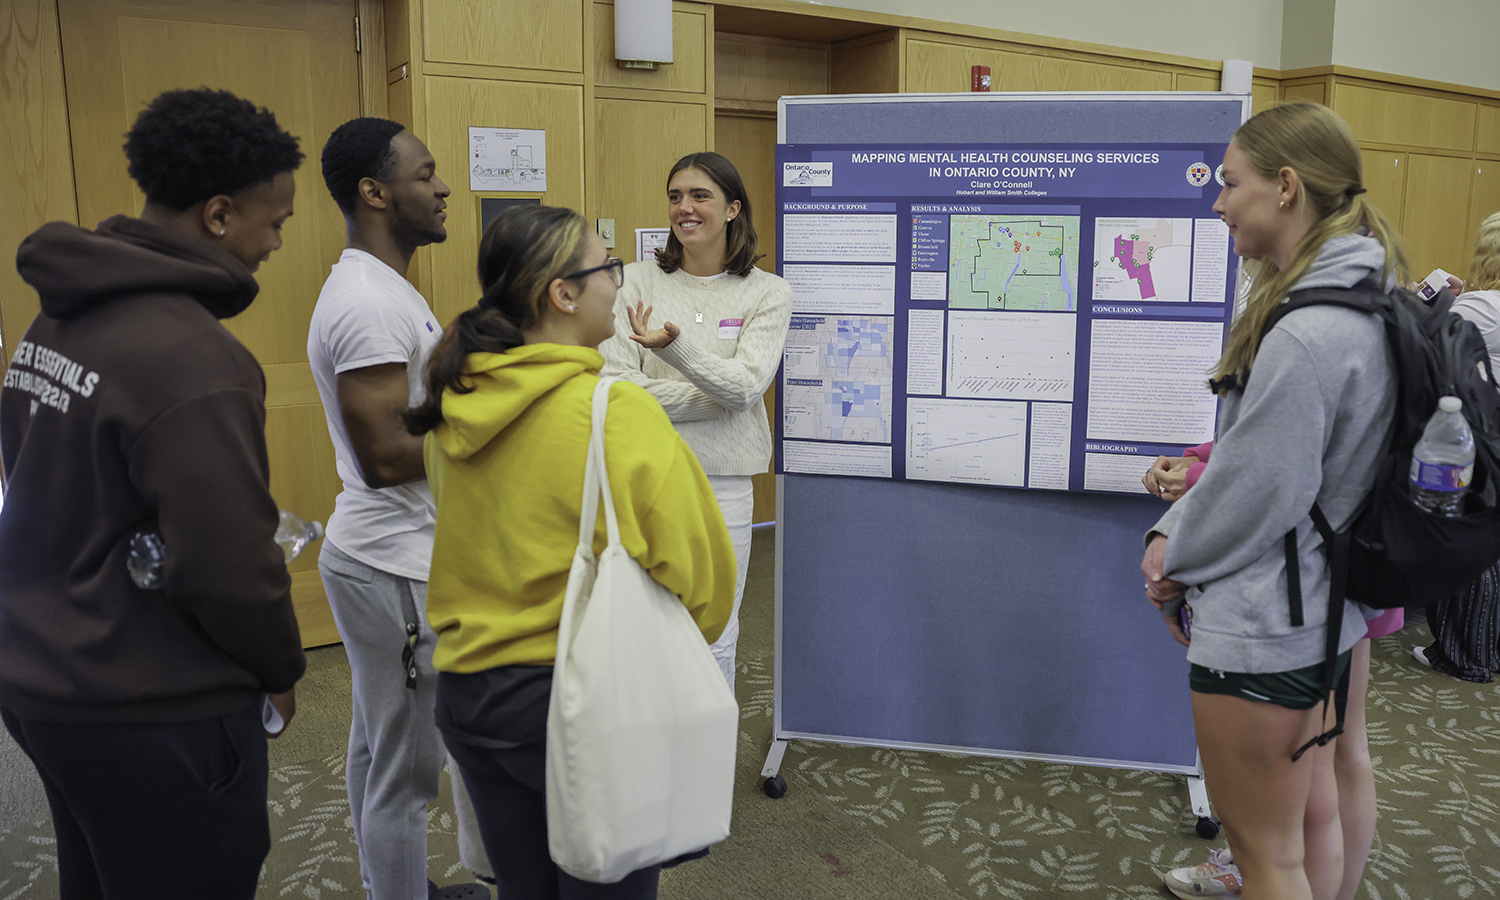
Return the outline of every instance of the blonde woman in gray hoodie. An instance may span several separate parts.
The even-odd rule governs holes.
[[[1341,893],[1345,855],[1332,743],[1296,751],[1333,726],[1331,703],[1325,721],[1322,671],[1329,578],[1326,552],[1308,514],[1316,500],[1336,530],[1345,527],[1372,484],[1391,427],[1395,398],[1393,366],[1379,317],[1343,307],[1311,306],[1287,314],[1261,339],[1262,326],[1293,289],[1346,286],[1406,274],[1400,238],[1364,196],[1360,152],[1349,126],[1324,106],[1292,103],[1256,115],[1237,131],[1225,156],[1223,188],[1214,208],[1230,229],[1236,253],[1246,259],[1251,286],[1210,385],[1224,397],[1213,460],[1192,490],[1170,508],[1148,535],[1143,567],[1149,599],[1157,606],[1183,596],[1194,611],[1191,641],[1171,617],[1163,621],[1187,649],[1196,733],[1208,787],[1219,811],[1244,884],[1223,885],[1223,895],[1284,900],[1325,900]],[[1305,623],[1293,626],[1286,585],[1283,537],[1296,528]],[[1351,648],[1365,634],[1367,610],[1347,600],[1338,661],[1346,673]]]

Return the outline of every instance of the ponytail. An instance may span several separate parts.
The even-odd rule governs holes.
[[[561,207],[522,206],[509,208],[497,216],[486,229],[479,248],[479,281],[485,290],[477,305],[461,313],[450,323],[428,361],[422,378],[427,395],[423,402],[401,414],[408,432],[423,436],[443,422],[442,405],[444,393],[467,394],[476,388],[464,378],[470,355],[477,353],[503,353],[525,343],[524,333],[534,327],[540,318],[544,298],[552,281],[576,269],[584,250],[586,223],[578,213]]]
[[[1298,245],[1290,263],[1284,271],[1268,258],[1247,261],[1244,269],[1250,285],[1244,308],[1236,318],[1223,353],[1212,374],[1211,389],[1222,394],[1235,384],[1244,385],[1254,361],[1265,322],[1295,284],[1305,275],[1328,240],[1351,233],[1366,232],[1380,243],[1386,252],[1381,282],[1406,277],[1407,263],[1400,235],[1366,196],[1362,181],[1362,162],[1358,145],[1348,125],[1327,107],[1310,103],[1294,103],[1266,110],[1244,123],[1232,139],[1262,178],[1275,179],[1282,168],[1291,168],[1299,176],[1297,203],[1310,203],[1318,218]]]

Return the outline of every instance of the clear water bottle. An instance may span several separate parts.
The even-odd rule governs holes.
[[[1463,500],[1472,478],[1475,455],[1475,446],[1471,430],[1461,412],[1462,404],[1458,397],[1445,396],[1440,399],[1438,409],[1429,420],[1419,441],[1414,448],[1410,471],[1412,499],[1423,509],[1448,517],[1457,517],[1463,514]]]
[[[132,536],[128,545],[127,568],[133,582],[142,589],[159,590],[164,587],[163,574],[165,555],[165,543],[157,531],[141,531]],[[290,512],[281,509],[274,540],[282,549],[288,563],[297,556],[310,544],[323,536],[323,527],[320,522],[303,520]]]
[[[283,550],[288,563],[296,557],[310,544],[323,536],[324,530],[321,522],[304,520],[282,509],[279,513],[279,524],[274,539]],[[1472,458],[1472,439],[1470,439],[1471,454]]]

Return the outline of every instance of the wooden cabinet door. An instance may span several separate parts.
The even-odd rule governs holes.
[[[1469,204],[1474,163],[1469,159],[1411,153],[1405,191],[1405,209],[1402,226],[1414,280],[1420,280],[1435,268],[1440,267],[1453,274],[1461,274],[1467,269],[1473,237],[1469,222]]]
[[[323,144],[336,126],[360,114],[359,73],[355,42],[355,0],[81,0],[60,0],[59,14],[80,223],[87,227],[116,213],[139,214],[144,199],[127,174],[122,148],[125,133],[143,106],[163,90],[205,86],[228,90],[272,110],[282,126],[299,138],[307,159],[296,174],[295,213],[285,227],[284,246],[256,274],[262,289],[252,307],[226,324],[265,367],[268,386],[267,432],[273,493],[279,505],[304,517],[326,521],[339,488],[332,448],[305,352],[310,315],[326,273],[345,245],[342,217],[322,183],[318,161]],[[317,570],[315,548],[292,562],[293,592],[305,646],[339,641]]]
[[[1491,215],[1500,213],[1500,160],[1481,160],[1476,161],[1474,167],[1475,171],[1470,206],[1469,226],[1464,258],[1466,262],[1465,270],[1453,273],[1468,281],[1469,276],[1467,266],[1472,263],[1474,241],[1480,224]]]
[[[1373,203],[1391,225],[1399,229],[1402,218],[1406,176],[1408,168],[1406,153],[1374,150],[1361,148],[1364,185],[1367,190],[1367,200]]]

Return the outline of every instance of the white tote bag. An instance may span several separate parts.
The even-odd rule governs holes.
[[[604,430],[611,379],[602,379],[592,398],[592,434],[586,468],[580,532],[563,607],[547,725],[545,782],[550,856],[567,873],[588,882],[613,883],[638,870],[723,841],[729,832],[738,723],[737,704],[700,630],[677,596],[654,580],[622,546],[605,460]],[[609,544],[597,561],[592,551],[600,492],[604,497]]]

